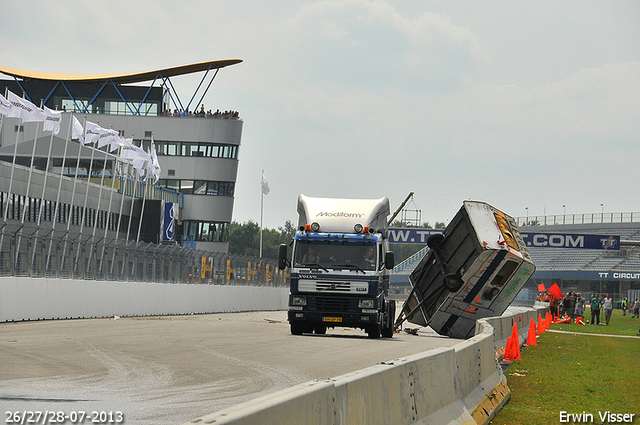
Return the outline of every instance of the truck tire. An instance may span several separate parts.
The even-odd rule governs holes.
[[[463,281],[457,274],[458,273],[449,273],[445,275],[444,280],[444,284],[447,289],[451,292],[455,292],[459,290],[462,286],[464,282]]]
[[[297,322],[291,322],[290,324],[290,328],[291,334],[296,335],[302,335],[304,330],[305,326],[303,323]]]
[[[380,338],[381,332],[380,325],[373,325],[369,327],[368,327],[366,331],[369,338],[372,339],[376,339]]]
[[[315,334],[322,335],[326,334],[327,328],[324,324],[317,324],[314,326],[314,330]]]
[[[394,333],[394,328],[393,328],[395,320],[396,309],[396,305],[395,300],[388,300],[387,310],[388,326],[383,328],[382,333],[382,337],[387,338],[392,338]]]
[[[428,237],[427,242],[427,246],[431,249],[433,249],[437,247],[444,239],[444,235],[439,233],[435,234],[433,234]]]

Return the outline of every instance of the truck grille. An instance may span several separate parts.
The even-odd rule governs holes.
[[[358,299],[330,297],[308,297],[307,300],[310,310],[339,312],[350,312],[356,311]]]
[[[298,282],[298,290],[302,292],[318,292],[341,293],[348,293],[361,294],[369,292],[369,285],[368,281],[353,281],[325,280],[299,279]]]

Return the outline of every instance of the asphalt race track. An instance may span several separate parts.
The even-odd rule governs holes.
[[[389,339],[370,340],[363,331],[352,329],[329,329],[326,335],[294,336],[290,334],[285,311],[179,316],[145,317],[0,323],[0,407],[4,423],[10,423],[10,412],[77,412],[112,414],[122,412],[126,424],[177,424],[308,380],[330,378],[386,361],[443,346],[450,346],[459,341],[437,335],[429,329],[421,329],[416,336],[402,332]]]

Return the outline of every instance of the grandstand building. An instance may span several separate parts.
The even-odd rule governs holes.
[[[62,111],[61,131],[57,135],[44,131],[39,124],[3,116],[0,131],[0,209],[3,214],[0,223],[4,235],[34,235],[37,230],[48,237],[67,238],[73,235],[72,241],[129,239],[155,243],[162,243],[165,203],[175,204],[177,213],[171,221],[175,227],[170,241],[213,252],[227,252],[229,228],[232,216],[243,122],[237,114],[216,114],[199,103],[205,94],[194,93],[187,103],[183,104],[170,79],[195,72],[205,74],[199,87],[209,88],[219,70],[241,62],[237,59],[206,62],[147,72],[106,75],[51,74],[0,67],[0,72],[10,78],[1,80],[4,96],[7,90],[40,106]],[[151,188],[148,182],[125,176],[124,163],[115,155],[70,140],[72,115],[84,124],[89,121],[103,128],[117,130],[122,137],[132,138],[134,144],[148,150],[154,141],[161,170],[158,181]],[[20,257],[3,236],[4,246],[0,240],[0,253]]]
[[[640,213],[634,222],[633,214],[588,215],[584,216],[563,216],[553,224],[520,227],[521,233],[553,233],[609,235],[620,236],[620,249],[591,249],[536,247],[529,247],[529,251],[537,270],[525,287],[530,293],[537,293],[537,285],[543,283],[547,289],[554,283],[558,284],[564,293],[571,291],[580,292],[584,298],[596,293],[616,295],[618,299],[640,291],[640,246]]]

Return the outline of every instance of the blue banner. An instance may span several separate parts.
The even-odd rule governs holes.
[[[433,234],[439,234],[443,232],[443,229],[416,228],[389,228],[389,243],[423,244],[426,244],[429,236]]]
[[[163,217],[162,228],[162,241],[173,241],[175,234],[175,220],[177,216],[178,203],[165,202],[164,205]]]
[[[620,250],[620,235],[614,235],[580,234],[556,233],[541,233],[520,233],[527,247],[543,248],[561,248],[584,249],[613,250]],[[443,229],[413,228],[389,228],[389,243],[400,244],[426,244],[428,237],[433,234],[442,233]]]
[[[620,235],[614,235],[578,234],[556,233],[520,233],[527,247],[564,248],[587,249],[610,250],[620,250]]]

